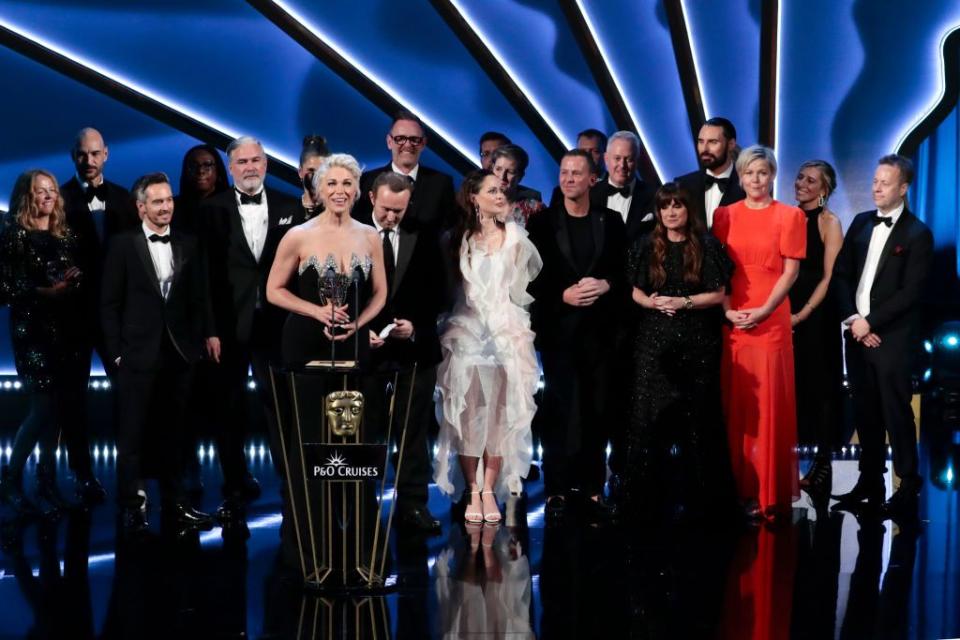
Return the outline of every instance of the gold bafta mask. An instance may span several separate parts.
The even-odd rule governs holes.
[[[360,391],[335,391],[328,394],[325,399],[325,413],[333,434],[339,437],[355,436],[363,417],[364,407],[364,397]]]

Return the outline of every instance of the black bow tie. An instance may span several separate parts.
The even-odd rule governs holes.
[[[98,186],[88,185],[85,191],[85,195],[87,203],[91,202],[96,198],[104,202],[107,200],[107,185],[105,181]]]
[[[625,199],[630,198],[631,194],[631,188],[632,184],[625,185],[622,187],[617,187],[607,181],[606,186],[607,197],[611,197],[615,194],[619,194]]]
[[[261,204],[263,191],[262,190],[256,194],[252,195],[247,194],[238,190],[235,190],[239,196],[241,205],[251,204],[255,204],[257,205]]]
[[[717,177],[707,173],[705,176],[705,190],[710,189],[715,183],[723,194],[731,182],[729,177]]]
[[[894,222],[892,217],[888,216],[882,216],[875,213],[872,219],[873,225],[876,226],[880,224],[884,224],[888,227],[892,227]]]
[[[150,242],[158,242],[166,244],[170,244],[170,238],[169,234],[165,235],[151,234],[148,238]]]

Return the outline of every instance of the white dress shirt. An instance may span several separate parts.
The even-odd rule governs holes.
[[[241,205],[239,192],[235,190],[235,196],[241,218],[243,231],[247,244],[258,263],[266,240],[269,222],[267,196],[265,192],[261,187],[261,204],[250,203]]]
[[[161,233],[157,233],[149,228],[145,222],[142,225],[142,230],[147,240],[147,244],[154,267],[158,284],[162,295],[166,299],[169,293],[174,273],[172,247],[170,242],[151,241],[150,237],[154,235],[164,237],[170,234],[169,226]]]
[[[635,179],[630,182],[630,196],[625,198],[619,193],[615,193],[607,198],[607,207],[619,213],[625,225],[626,224],[629,213],[632,200],[636,186],[636,181]],[[609,183],[609,178],[607,182]]]
[[[105,240],[105,214],[106,202],[95,196],[88,204],[88,208],[92,215],[95,228],[101,242]],[[90,183],[77,176],[78,182],[85,193],[91,184]]]
[[[861,277],[857,287],[855,301],[859,317],[866,318],[870,312],[870,294],[883,249],[896,223],[904,210],[904,203],[901,203],[897,208],[887,213],[877,211],[878,216],[893,219],[893,224],[889,226],[885,224],[878,224],[874,225]],[[850,318],[849,322],[856,318]]]
[[[419,167],[419,163],[408,173],[399,168],[395,163],[391,162],[391,168],[393,172],[403,175],[407,176],[416,182],[418,175]]]
[[[396,227],[391,230],[392,232],[390,239],[393,251],[394,265],[396,266],[399,253],[400,238],[399,237],[399,228]],[[373,217],[373,222],[374,226],[381,238],[381,243],[383,238],[385,229],[377,221],[375,217]]]
[[[717,184],[712,184],[704,193],[704,210],[706,215],[707,229],[712,228],[712,223],[715,210],[719,207],[721,201],[724,193]],[[716,178],[730,178],[734,167],[732,163],[725,170],[719,174],[715,174],[707,168],[706,173]]]

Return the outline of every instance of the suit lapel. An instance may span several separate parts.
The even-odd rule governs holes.
[[[253,264],[257,264],[257,260],[250,248],[243,230],[243,221],[236,201],[235,190],[229,192],[228,214],[231,219],[230,228],[237,238],[236,242],[242,247],[241,251],[246,255]],[[268,217],[269,215],[269,205],[268,207]],[[269,216],[268,218],[268,226],[269,224]]]
[[[555,231],[556,239],[559,250],[575,273],[580,273],[573,258],[569,234],[568,226],[566,222],[567,213],[564,207],[560,207],[556,212],[555,225]]]
[[[593,234],[594,244],[594,251],[588,269],[583,275],[587,275],[592,273],[604,249],[605,235],[605,215],[598,212],[591,211],[588,215],[591,217],[591,227]],[[631,205],[630,217],[637,217],[637,225],[642,215],[641,213],[633,211],[633,206]]]
[[[171,233],[171,245],[173,261],[173,273],[170,286],[168,293],[168,299],[178,282],[183,269],[184,256],[182,238],[177,234]]]
[[[727,188],[723,193],[720,201],[719,206],[726,206],[734,203],[744,198],[740,193],[741,187],[740,188],[739,177],[735,168],[734,168],[730,176],[730,181]]]
[[[134,240],[134,244],[135,250],[144,266],[145,272],[157,295],[162,296],[155,267],[147,244],[148,240],[143,233],[136,233]]]
[[[390,293],[391,298],[395,295],[410,263],[418,237],[418,232],[411,232],[399,229],[399,255],[397,256],[396,269]]]
[[[884,267],[893,251],[896,246],[905,244],[908,235],[912,214],[905,209],[892,229],[883,247],[874,278],[874,282],[882,272]]]
[[[857,266],[856,264],[857,283],[862,276],[868,253],[873,230],[873,226],[870,222],[868,218],[866,223],[861,226],[856,232],[852,241],[859,245],[856,254]]]

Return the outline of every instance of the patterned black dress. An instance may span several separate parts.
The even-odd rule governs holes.
[[[52,298],[40,297],[36,288],[48,287],[61,278],[65,271],[76,264],[76,240],[70,233],[60,239],[47,231],[28,230],[16,223],[10,223],[0,234],[0,296],[10,308],[10,330],[16,368],[21,381],[31,390],[48,391],[54,387],[60,374],[74,366],[81,355],[83,302],[77,290]]]
[[[628,439],[627,495],[632,514],[641,518],[684,517],[727,508],[734,497],[720,397],[720,376],[722,309],[718,306],[700,310],[681,310],[671,317],[657,311],[638,307],[634,345],[635,371]],[[720,289],[727,285],[733,267],[721,244],[707,234],[703,239],[703,256],[700,283],[694,286],[683,280],[683,255],[685,242],[669,242],[665,259],[666,282],[656,292],[665,296],[691,296]],[[632,284],[649,295],[655,293],[648,280],[653,241],[648,237],[640,240],[629,253],[628,276]]]

